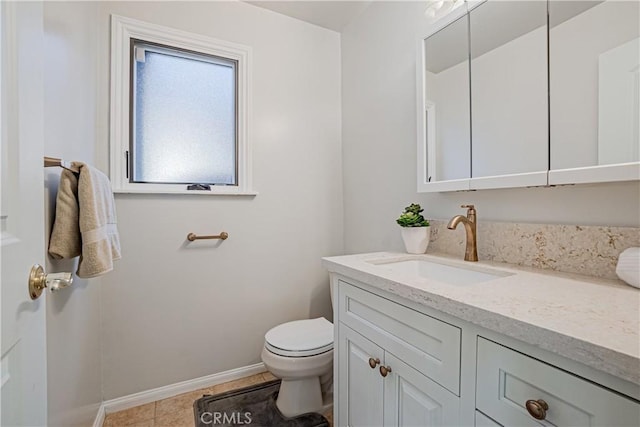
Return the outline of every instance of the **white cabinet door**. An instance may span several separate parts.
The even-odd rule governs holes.
[[[384,395],[385,406],[384,411],[385,427],[408,427],[459,426],[459,398],[388,352],[385,352],[385,366],[390,367],[391,371],[384,380]]]
[[[502,427],[501,425],[497,423],[493,420],[485,415],[481,412],[476,410],[475,415],[475,427]]]
[[[365,338],[344,325],[340,323],[338,340],[339,386],[338,394],[339,404],[338,419],[336,425],[340,426],[365,427],[375,427],[383,425],[383,393],[384,379],[379,372],[379,364],[372,369],[369,363],[369,358],[378,359],[382,364],[384,357],[384,353],[382,349]]]

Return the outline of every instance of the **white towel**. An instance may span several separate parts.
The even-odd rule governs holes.
[[[62,171],[57,199],[55,219],[49,245],[49,252],[55,259],[80,257],[76,274],[82,278],[91,278],[107,273],[113,269],[113,261],[121,258],[119,238],[116,226],[116,216],[114,199],[109,180],[102,172],[81,162],[72,162],[73,167],[80,171],[79,177],[67,170]]]

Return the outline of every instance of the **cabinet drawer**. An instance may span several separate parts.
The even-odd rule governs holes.
[[[477,408],[502,425],[535,426],[552,424],[556,426],[640,426],[640,406],[637,402],[576,376],[478,336],[476,399]],[[538,421],[529,414],[525,406],[527,400],[537,401],[541,399],[548,405],[545,421]]]
[[[339,320],[392,353],[418,371],[455,394],[459,396],[461,330],[456,327],[356,287],[339,280],[338,302]]]

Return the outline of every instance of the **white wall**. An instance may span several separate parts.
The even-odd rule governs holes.
[[[44,2],[45,59],[45,97],[44,101],[45,131],[45,155],[94,163],[96,148],[96,56],[91,54],[96,45],[97,4],[88,2]],[[102,400],[101,376],[100,321],[100,289],[103,285],[100,279],[85,280],[74,277],[74,286],[47,296],[48,425],[65,427],[91,424]],[[46,230],[47,242],[53,221],[55,199],[61,169],[45,169],[46,183]],[[49,259],[46,266],[46,272],[76,271],[78,261],[56,261]]]
[[[342,212],[340,110],[340,34],[240,2],[105,2],[100,4],[98,33],[100,70],[99,91],[100,165],[106,168],[108,152],[108,101],[109,13],[117,14],[251,46],[253,50],[253,104],[252,137],[256,197],[221,197],[150,195],[116,195],[123,258],[102,282],[103,372],[105,400],[259,362],[265,331],[282,322],[314,316],[330,316],[331,310],[327,272],[321,267],[320,257],[342,253]],[[186,243],[187,233],[212,234],[227,230],[230,238],[221,244],[214,241]]]
[[[403,249],[395,219],[406,205],[412,202],[422,203],[428,218],[448,218],[465,211],[459,207],[463,203],[476,203],[479,220],[566,224],[640,226],[640,185],[636,183],[602,184],[598,185],[426,194],[416,194],[416,89],[415,66],[417,37],[429,31],[423,17],[424,5],[420,2],[375,2],[342,32],[343,125],[344,207],[345,250],[349,253],[365,251]]]

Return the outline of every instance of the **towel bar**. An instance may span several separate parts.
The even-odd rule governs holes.
[[[57,158],[45,156],[44,159],[44,167],[60,167],[64,169],[68,170],[74,173],[79,173],[79,170],[76,169],[72,167],[70,163],[66,162],[59,158]]]
[[[187,236],[187,240],[192,241],[204,239],[218,239],[225,240],[229,237],[228,233],[223,231],[218,235],[199,236],[194,233],[189,233]]]

